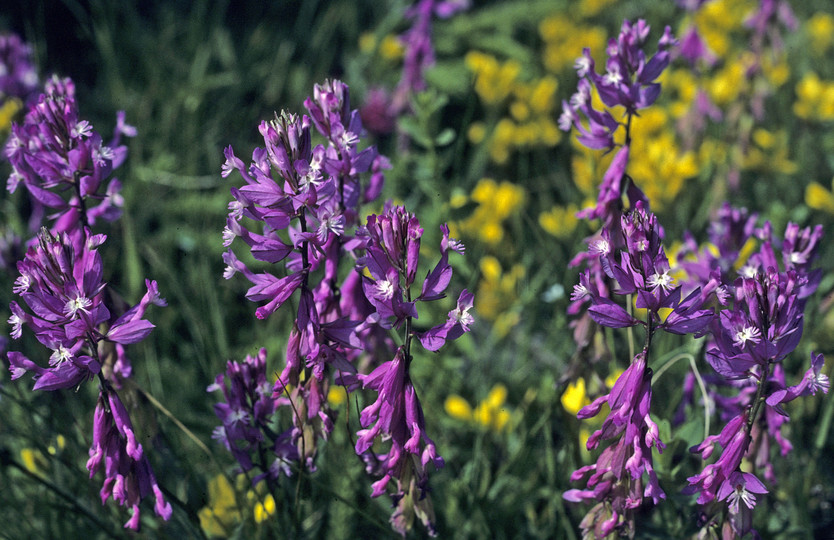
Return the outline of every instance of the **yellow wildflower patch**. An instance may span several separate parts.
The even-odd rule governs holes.
[[[507,427],[511,418],[511,412],[505,405],[508,393],[506,387],[499,383],[492,388],[486,398],[473,409],[465,399],[455,394],[448,396],[444,406],[448,415],[458,420],[469,422],[496,432],[501,432]]]

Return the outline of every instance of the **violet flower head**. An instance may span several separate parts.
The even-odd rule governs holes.
[[[100,470],[104,470],[105,478],[100,493],[103,504],[111,497],[122,506],[131,507],[132,515],[124,527],[139,531],[140,523],[140,501],[152,493],[155,499],[154,512],[165,520],[171,519],[172,507],[165,499],[141,445],[139,444],[127,411],[117,395],[111,391],[100,393],[95,411],[94,422],[93,441],[86,467],[90,471],[90,479]]]
[[[590,103],[591,91],[595,88],[606,107],[623,106],[628,115],[654,104],[660,92],[660,84],[655,82],[671,60],[670,48],[678,44],[672,36],[670,28],[666,28],[658,43],[658,52],[648,60],[643,50],[650,28],[642,19],[635,23],[625,20],[618,38],[610,40],[607,48],[608,58],[605,65],[606,72],[602,76],[595,71],[595,63],[588,48],[583,50],[583,54],[576,62],[577,75],[581,78],[577,92],[569,102],[564,102],[560,126],[565,132],[574,126],[580,133],[579,140],[586,146],[597,149],[614,147],[613,133],[619,125],[607,111],[597,112]],[[580,120],[580,113],[588,120],[587,129]]]
[[[32,50],[17,34],[0,35],[0,103],[12,96],[20,99],[24,102],[28,102],[35,92],[39,83],[38,75],[32,60]]]
[[[97,218],[110,221],[119,217],[122,200],[118,192],[120,185],[115,179],[109,179],[111,172],[123,163],[127,154],[127,147],[119,143],[122,135],[133,136],[136,129],[124,123],[124,113],[119,114],[113,139],[107,145],[88,121],[80,119],[73,82],[68,78],[62,79],[54,76],[45,84],[45,91],[30,109],[21,125],[13,124],[11,133],[5,147],[5,153],[13,169],[7,183],[8,190],[13,193],[22,182],[36,203],[55,210],[53,233],[68,232],[77,243],[83,241],[82,228],[94,225]],[[72,195],[67,199],[58,192],[69,191]],[[94,208],[89,206],[90,201],[99,201]]]
[[[273,386],[267,379],[267,370],[266,366],[267,350],[262,348],[255,356],[248,355],[242,362],[229,361],[225,373],[218,374],[214,383],[207,388],[208,392],[221,391],[225,400],[214,405],[215,413],[223,424],[215,429],[213,437],[226,447],[239,463],[242,472],[249,472],[257,463],[264,469],[263,473],[267,475],[270,471],[281,472],[289,475],[290,470],[286,463],[298,459],[295,447],[287,442],[288,434],[275,435],[270,426],[279,402],[273,398]],[[259,462],[263,457],[263,450],[272,451],[275,455],[276,467]]]
[[[362,411],[360,417],[361,429],[356,444],[356,453],[362,455],[369,451],[376,438],[389,439],[390,447],[387,452],[380,454],[373,453],[367,458],[370,473],[382,477],[373,484],[372,496],[377,497],[385,493],[389,482],[395,479],[397,496],[395,500],[409,492],[412,480],[419,491],[413,494],[412,501],[422,501],[428,495],[428,476],[426,468],[430,462],[437,468],[444,467],[444,459],[438,455],[434,442],[426,434],[423,411],[408,372],[409,359],[406,355],[404,348],[400,346],[393,360],[384,363],[368,375],[358,375],[364,387],[374,390],[378,393],[377,400]],[[433,515],[423,514],[421,518],[432,536],[434,531]]]
[[[654,214],[646,212],[639,201],[634,210],[623,215],[620,229],[622,237],[616,242],[625,248],[620,250],[613,250],[614,239],[604,230],[600,239],[591,246],[591,251],[598,254],[605,274],[617,284],[616,294],[625,295],[636,294],[636,307],[648,310],[649,320],[645,322],[652,330],[656,328],[677,334],[697,333],[704,329],[714,315],[711,309],[702,309],[705,298],[697,288],[681,301],[682,286],[675,283],[670,273],[670,267],[662,243],[662,230]],[[590,297],[592,306],[588,310],[590,315],[599,325],[617,328],[633,326],[641,323],[621,306],[609,298],[596,294],[588,282],[589,274],[584,274],[584,282],[580,280],[580,292]],[[673,310],[663,320],[658,312],[665,307]]]

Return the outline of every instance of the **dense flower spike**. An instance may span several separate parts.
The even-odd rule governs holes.
[[[611,412],[603,423],[601,428],[592,434],[587,443],[588,450],[597,448],[602,440],[609,439],[616,441],[601,453],[596,464],[578,469],[571,477],[574,482],[582,479],[589,471],[594,473],[587,479],[587,490],[574,489],[564,492],[564,498],[571,502],[594,501],[605,502],[610,514],[600,514],[593,510],[587,516],[595,516],[582,524],[583,530],[596,530],[598,539],[604,537],[616,529],[634,531],[634,510],[642,505],[644,497],[651,498],[654,504],[666,497],[658,482],[657,476],[652,465],[652,446],[661,452],[666,447],[659,437],[659,428],[651,418],[649,412],[651,400],[651,371],[647,369],[645,350],[634,358],[629,368],[620,375],[609,394],[603,395],[579,411],[578,418],[583,419],[596,416],[605,402],[609,405]],[[648,476],[648,482],[644,485],[643,474]]]
[[[622,195],[627,195],[632,205],[639,201],[648,202],[642,192],[628,178],[626,171],[629,159],[631,118],[640,110],[654,104],[660,93],[661,85],[656,81],[671,60],[670,48],[677,44],[668,26],[658,43],[658,52],[648,60],[642,48],[646,43],[650,28],[643,19],[633,23],[625,19],[618,38],[610,40],[607,50],[606,75],[598,74],[589,49],[585,49],[575,65],[580,80],[576,92],[569,101],[563,101],[563,111],[559,121],[560,128],[566,132],[574,128],[578,131],[577,141],[588,148],[612,150],[616,147],[615,134],[622,124],[625,128],[625,136],[621,146],[604,176],[596,206],[583,211],[579,216],[589,219],[602,219],[606,228],[618,221]],[[614,118],[608,110],[597,111],[591,102],[595,92],[607,108],[622,106],[625,110],[625,119],[621,121]]]
[[[338,271],[342,257],[358,245],[349,233],[356,224],[359,206],[377,196],[384,178],[380,172],[388,163],[374,148],[358,149],[362,128],[358,113],[350,108],[348,86],[335,79],[315,86],[313,96],[304,102],[311,116],[299,116],[284,112],[259,127],[265,144],[253,152],[252,163],[248,170],[229,146],[222,170],[224,178],[236,169],[247,184],[231,190],[234,199],[223,235],[224,246],[228,247],[239,237],[249,246],[254,259],[273,264],[284,262],[288,272],[281,278],[269,272],[253,273],[229,250],[223,257],[227,264],[226,279],[241,271],[253,284],[246,295],[251,301],[267,302],[255,311],[258,318],[267,318],[299,291],[298,311],[287,349],[287,361],[273,389],[276,396],[285,395],[296,411],[292,436],[309,469],[314,469],[315,441],[332,430],[332,413],[325,403],[328,387],[324,371],[331,369],[341,372],[345,384],[350,384],[356,368],[347,361],[359,344],[356,332],[361,320],[352,320],[343,315]],[[263,223],[263,234],[252,232],[243,225],[244,218]],[[312,126],[325,138],[328,143],[312,146]],[[366,187],[361,184],[361,175],[370,172],[371,179]],[[312,280],[320,270],[324,273],[318,286]],[[307,431],[317,434],[305,442]]]
[[[378,392],[377,402],[364,410],[359,421],[363,427],[355,448],[368,464],[369,473],[381,478],[374,484],[373,496],[383,495],[392,479],[396,484],[394,497],[398,505],[391,523],[404,535],[416,514],[433,533],[433,518],[427,494],[426,467],[430,461],[438,467],[443,463],[426,431],[422,410],[409,374],[412,340],[416,339],[429,351],[437,351],[446,341],[459,338],[472,325],[473,294],[463,291],[445,323],[423,331],[414,330],[418,303],[442,299],[453,275],[448,251],[463,252],[463,245],[449,237],[448,227],[442,225],[441,260],[428,272],[418,295],[411,293],[417,277],[423,230],[415,216],[387,202],[384,213],[369,216],[364,226],[358,226],[359,205],[377,198],[383,182],[382,170],[391,165],[371,147],[358,151],[362,128],[358,113],[350,109],[348,87],[336,80],[315,86],[313,96],[304,101],[310,117],[283,113],[270,122],[260,124],[266,147],[255,149],[249,168],[227,147],[223,177],[237,170],[247,184],[231,190],[233,198],[222,241],[227,248],[239,237],[248,245],[255,259],[272,264],[284,263],[286,270],[280,278],[269,272],[254,273],[229,250],[224,256],[227,279],[239,271],[253,283],[246,296],[254,302],[267,302],[255,311],[259,319],[271,315],[298,291],[298,308],[288,341],[286,363],[272,389],[270,406],[257,414],[271,415],[281,405],[292,409],[293,428],[288,432],[295,451],[288,451],[282,434],[274,447],[281,460],[297,459],[307,470],[314,471],[318,439],[328,436],[333,427],[333,412],[327,404],[330,376],[348,392],[361,388]],[[243,389],[224,391],[227,400],[215,409],[224,424],[217,434],[246,470],[253,468],[252,450],[265,444],[250,404],[262,401]],[[391,448],[383,456],[369,452],[378,435],[391,442]],[[387,331],[405,326],[405,345],[395,347]],[[342,257],[355,256],[355,266],[344,280],[339,273]],[[246,229],[244,219],[263,222],[263,234]],[[311,132],[313,127],[326,139],[326,145],[313,145]],[[242,368],[230,362],[229,379]],[[209,389],[222,388],[222,374]],[[255,369],[254,359],[247,359],[248,370]],[[369,182],[363,186],[361,175],[369,173]],[[371,365],[371,375],[359,370]]]
[[[298,460],[297,451],[289,441],[290,432],[275,434],[270,427],[273,415],[279,405],[278,401],[273,399],[273,386],[267,379],[266,363],[267,351],[262,348],[256,356],[247,356],[243,362],[229,361],[225,373],[218,374],[214,383],[206,389],[210,392],[221,390],[225,401],[215,404],[215,413],[223,424],[215,429],[213,437],[226,447],[238,461],[242,472],[247,472],[257,465],[262,473],[254,482],[267,475],[270,482],[276,479],[279,473],[290,475],[289,462]],[[266,451],[272,452],[276,458],[270,463],[263,462]]]
[[[412,300],[411,287],[416,279],[422,230],[417,219],[403,208],[389,205],[382,215],[371,215],[359,235],[366,243],[366,255],[356,261],[370,276],[363,279],[364,294],[376,311],[369,319],[385,328],[406,326],[405,344],[397,349],[392,360],[383,363],[370,374],[357,376],[364,388],[377,391],[377,400],[362,411],[356,449],[357,454],[364,454],[370,473],[381,478],[373,485],[373,496],[382,496],[391,480],[396,480],[394,500],[398,502],[398,507],[391,519],[394,528],[404,535],[410,527],[407,517],[417,515],[434,536],[434,518],[428,493],[428,477],[426,466],[430,463],[439,468],[444,464],[432,440],[426,434],[423,412],[409,373],[411,342],[416,337],[428,351],[437,351],[448,340],[456,339],[468,330],[474,319],[469,312],[473,304],[473,295],[465,290],[460,295],[455,309],[450,312],[446,322],[423,332],[412,331],[413,320],[418,318],[418,304],[443,298],[451,279],[452,269],[448,262],[449,250],[463,252],[463,246],[449,236],[448,226],[442,226],[441,257],[435,268],[428,273],[421,287],[421,294]],[[384,454],[368,453],[378,437],[390,442],[390,448]]]
[[[776,482],[770,455],[771,439],[785,456],[793,447],[780,430],[788,418],[781,405],[804,395],[828,391],[828,377],[821,373],[824,357],[812,354],[812,365],[800,384],[787,388],[781,362],[797,347],[803,331],[805,306],[808,296],[816,290],[820,277],[820,269],[812,269],[822,234],[821,227],[803,229],[789,222],[783,242],[775,242],[769,221],[760,228],[755,228],[755,217],[725,205],[709,234],[715,253],[706,248],[696,255],[696,260],[682,263],[694,282],[702,283],[708,273],[724,292],[718,299],[726,306],[710,324],[710,341],[706,353],[707,361],[726,382],[715,381],[724,386],[733,385],[737,391],[736,396],[713,395],[721,417],[731,417],[718,436],[709,436],[693,450],[708,460],[717,442],[724,449],[715,462],[706,466],[700,474],[690,477],[685,493],[699,493],[698,504],[706,504],[718,499],[728,502],[729,526],[741,537],[751,530],[754,493],[766,493],[766,488],[754,475],[740,472],[742,458],[749,458],[771,484]],[[773,245],[781,244],[782,271]],[[689,253],[696,253],[695,243],[690,241]],[[760,243],[759,251],[753,252],[756,240]]]
[[[10,303],[11,315],[9,322],[12,326],[11,337],[21,338],[23,325],[30,328],[39,342],[51,351],[48,368],[41,367],[18,352],[9,352],[13,380],[32,370],[36,382],[34,388],[47,390],[74,387],[85,379],[90,379],[101,371],[97,344],[106,341],[121,345],[135,343],[145,338],[155,326],[142,317],[150,302],[164,306],[164,301],[158,295],[155,282],[147,281],[148,292],[140,303],[120,317],[113,319],[104,302],[104,283],[101,258],[97,249],[107,238],[103,235],[91,236],[78,253],[66,233],[57,238],[44,229],[39,236],[37,244],[29,248],[24,260],[18,263],[19,276],[14,289],[30,312],[17,302]]]
[[[115,178],[108,179],[112,171],[120,166],[126,158],[127,148],[120,144],[121,135],[134,136],[136,129],[124,123],[124,112],[119,113],[113,139],[107,145],[88,121],[80,119],[73,81],[55,76],[46,83],[45,92],[28,112],[22,125],[13,124],[12,131],[5,148],[5,154],[13,168],[7,184],[8,190],[13,193],[22,182],[36,203],[55,210],[53,233],[67,232],[76,243],[77,250],[84,237],[83,228],[94,225],[97,220],[112,221],[119,217],[123,201],[119,194],[120,184]],[[97,201],[96,206],[90,206],[90,201]]]

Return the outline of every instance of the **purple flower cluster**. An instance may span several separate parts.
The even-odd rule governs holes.
[[[296,448],[289,442],[290,432],[276,434],[272,429],[272,417],[280,403],[273,398],[273,386],[267,379],[266,363],[267,351],[261,348],[256,356],[247,355],[243,362],[229,361],[225,373],[218,374],[214,383],[206,389],[210,392],[221,390],[225,401],[215,404],[215,413],[223,424],[215,429],[213,438],[221,442],[240,464],[242,472],[248,472],[254,467],[252,455],[264,460],[265,451],[270,451],[276,456],[272,463],[260,463],[260,468],[267,473],[268,481],[272,483],[281,473],[290,475],[289,463],[298,459]],[[252,481],[255,485],[263,476],[259,476]]]
[[[799,384],[787,388],[781,361],[794,351],[802,336],[806,300],[817,288],[821,275],[820,269],[812,269],[822,236],[822,226],[803,229],[792,223],[788,224],[781,246],[781,266],[776,255],[770,223],[754,228],[755,216],[748,216],[746,211],[724,206],[710,235],[719,255],[703,250],[701,258],[686,263],[695,280],[701,279],[708,272],[721,282],[724,295],[719,297],[726,306],[711,322],[706,359],[719,376],[718,385],[736,389],[736,395],[730,396],[714,393],[713,398],[723,419],[728,419],[720,434],[708,437],[693,450],[706,459],[713,455],[716,442],[723,448],[715,463],[706,466],[700,474],[690,477],[685,493],[699,493],[698,503],[706,504],[714,500],[727,500],[731,527],[740,537],[750,531],[755,500],[751,493],[766,493],[765,488],[753,473],[740,473],[741,458],[748,457],[771,484],[776,482],[770,455],[773,440],[785,456],[793,447],[780,431],[788,417],[781,405],[802,396],[828,390],[828,377],[821,373],[824,360],[822,355],[811,355],[811,366]],[[739,246],[755,240],[761,241],[760,249],[750,255],[734,280],[727,279],[731,274],[730,261],[739,254]]]
[[[430,502],[426,501],[428,476],[425,467],[431,462],[437,469],[445,464],[437,453],[435,445],[426,433],[423,411],[409,375],[411,336],[417,338],[425,349],[436,352],[449,340],[456,339],[468,330],[474,319],[469,312],[473,305],[473,295],[465,290],[459,296],[456,308],[449,312],[446,322],[422,332],[412,330],[412,321],[418,318],[417,304],[443,298],[452,276],[452,269],[448,262],[449,250],[463,252],[463,246],[449,237],[448,227],[442,225],[441,258],[422,283],[420,295],[412,300],[411,287],[415,280],[419,261],[420,241],[423,231],[416,218],[401,207],[389,207],[381,216],[371,215],[359,236],[367,241],[365,255],[356,262],[371,276],[363,278],[363,287],[367,299],[376,311],[365,320],[388,328],[406,325],[406,343],[397,349],[392,360],[382,363],[368,375],[358,375],[364,388],[376,391],[378,399],[361,412],[356,452],[365,455],[369,473],[382,478],[373,484],[373,497],[383,494],[392,478],[397,480],[395,499],[399,506],[392,519],[393,527],[404,536],[410,526],[404,518],[411,513],[403,504],[413,504],[431,535],[435,534]],[[391,442],[387,453],[368,453],[378,437]]]
[[[647,310],[646,321],[640,321],[609,297],[602,295],[587,269],[581,276],[572,298],[576,302],[589,302],[588,314],[599,325],[616,328],[644,325],[646,333],[646,344],[620,376],[609,393],[601,396],[578,412],[579,419],[595,417],[607,403],[611,411],[599,430],[591,435],[587,443],[588,450],[596,449],[602,440],[611,440],[612,444],[603,450],[596,463],[579,469],[570,477],[574,481],[582,480],[590,471],[586,489],[565,491],[565,499],[574,502],[592,500],[600,503],[589,512],[582,524],[583,530],[593,531],[597,538],[605,537],[616,529],[634,531],[634,510],[642,506],[644,498],[651,498],[654,504],[666,496],[658,482],[652,463],[652,446],[661,452],[666,445],[660,440],[658,426],[650,417],[651,391],[651,373],[647,363],[653,334],[659,329],[675,334],[696,334],[703,331],[713,317],[713,310],[702,307],[709,297],[710,290],[697,288],[681,300],[683,285],[675,285],[662,242],[662,231],[655,216],[645,211],[640,201],[633,210],[622,215],[619,240],[611,238],[608,230],[603,229],[601,238],[590,247],[591,256],[597,258],[605,274],[615,285],[613,292],[619,295],[636,295],[636,307]],[[643,488],[643,474],[648,476],[648,483]],[[623,249],[613,250],[611,245],[622,245]]]
[[[580,277],[580,283],[576,285],[572,299],[576,301],[587,297],[590,301],[589,314],[600,325],[616,328],[630,327],[641,323],[646,326],[649,333],[659,329],[676,334],[698,333],[708,324],[713,314],[712,309],[701,309],[711,290],[697,288],[681,300],[682,285],[676,285],[670,273],[669,262],[661,242],[662,232],[654,214],[647,213],[639,201],[634,210],[623,215],[620,229],[622,237],[616,244],[623,244],[626,249],[612,250],[611,245],[615,243],[610,237],[607,231],[603,229],[601,239],[591,246],[591,252],[598,254],[604,273],[618,285],[614,292],[621,295],[636,295],[636,307],[648,310],[648,316],[645,322],[639,321],[613,300],[599,294],[590,281],[590,274],[587,270]],[[659,313],[663,308],[671,310],[663,319]]]
[[[411,295],[418,269],[422,231],[418,219],[400,207],[387,206],[382,214],[369,216],[365,225],[359,226],[360,205],[378,197],[388,163],[373,147],[358,150],[363,128],[357,112],[350,109],[348,87],[338,80],[315,86],[313,96],[304,102],[310,116],[298,116],[284,112],[273,121],[260,124],[266,147],[255,149],[249,168],[227,147],[223,176],[237,169],[247,184],[231,190],[234,198],[223,236],[226,247],[241,237],[256,260],[272,264],[285,263],[281,278],[270,272],[255,273],[229,250],[224,256],[227,279],[239,271],[253,283],[246,296],[254,302],[266,302],[255,311],[258,318],[268,317],[298,292],[298,307],[287,345],[286,363],[272,390],[273,404],[257,414],[271,415],[279,406],[291,406],[293,422],[290,437],[296,454],[275,448],[285,461],[293,454],[307,470],[314,470],[318,441],[333,429],[333,413],[326,403],[331,377],[348,392],[362,388],[378,392],[378,400],[363,411],[356,452],[365,456],[369,471],[382,478],[374,484],[373,496],[381,495],[392,478],[398,482],[396,501],[420,505],[426,493],[426,464],[443,465],[432,441],[425,433],[423,413],[409,376],[412,340],[416,338],[429,352],[469,330],[473,297],[465,290],[444,323],[422,331],[414,328],[418,303],[442,299],[452,277],[448,251],[464,251],[443,226],[440,261],[426,276],[419,295]],[[218,405],[227,441],[244,470],[253,467],[248,452],[263,441],[252,427],[255,416],[253,391],[227,391],[225,404]],[[392,441],[388,454],[378,455],[369,452],[377,436]],[[396,347],[389,333],[404,328],[404,345]],[[403,497],[414,479],[421,492],[417,498]],[[245,228],[244,219],[261,223],[263,234]],[[326,140],[313,147],[311,126]],[[340,272],[347,257],[354,268],[345,276]],[[427,525],[431,528],[433,520],[422,510]],[[398,516],[415,512],[402,508]],[[363,185],[363,174],[371,178]]]
[[[606,108],[623,107],[627,116],[626,124],[636,112],[653,104],[660,94],[660,84],[655,82],[671,60],[669,48],[677,44],[668,26],[658,43],[658,52],[647,60],[643,48],[651,27],[642,19],[633,24],[629,20],[624,21],[618,38],[610,40],[607,49],[606,73],[602,76],[595,71],[595,63],[587,47],[575,65],[580,81],[576,92],[569,101],[563,101],[563,111],[559,121],[560,126],[565,132],[574,127],[579,131],[578,141],[589,148],[610,150],[615,147],[614,134],[620,124],[607,110],[597,111],[591,103],[592,93],[595,89]],[[582,116],[588,123],[587,128],[583,123]]]
[[[14,300],[10,305],[12,314],[8,322],[12,325],[11,336],[16,339],[21,337],[24,324],[30,329],[41,344],[51,351],[48,367],[41,367],[19,352],[9,352],[12,378],[17,379],[29,371],[33,372],[35,382],[34,389],[53,390],[72,387],[101,373],[102,365],[99,355],[99,343],[108,342],[123,345],[139,342],[147,336],[155,326],[142,317],[150,304],[165,305],[165,301],[160,298],[156,282],[146,280],[147,292],[139,303],[119,317],[113,317],[104,302],[105,286],[101,257],[97,249],[107,238],[103,235],[90,236],[78,253],[66,233],[57,238],[44,229],[39,236],[37,244],[29,248],[23,261],[18,262],[19,276],[15,283],[14,291],[30,311]],[[126,358],[120,358],[122,365],[130,366]]]
[[[225,150],[224,177],[236,169],[247,183],[240,188],[232,188],[233,201],[223,234],[224,244],[227,248],[239,237],[249,246],[254,259],[273,264],[286,261],[287,274],[280,278],[269,272],[253,273],[229,249],[224,256],[227,279],[241,271],[253,284],[246,295],[251,301],[267,302],[256,310],[256,317],[263,319],[272,314],[298,290],[300,295],[295,323],[289,337],[286,365],[275,385],[276,394],[289,394],[292,401],[303,401],[305,414],[295,414],[293,438],[310,469],[317,449],[314,441],[332,431],[332,413],[326,405],[328,383],[325,378],[325,369],[331,367],[345,376],[344,384],[354,383],[354,366],[347,361],[349,350],[359,347],[356,331],[357,322],[343,316],[338,270],[343,256],[356,247],[356,240],[347,234],[356,224],[359,204],[377,198],[384,180],[382,171],[388,161],[373,148],[358,149],[362,127],[358,113],[350,109],[348,86],[339,81],[330,81],[314,88],[314,95],[305,102],[310,116],[299,116],[284,112],[271,122],[262,122],[259,128],[266,146],[253,151],[253,163],[247,169],[230,147]],[[263,234],[252,232],[242,224],[243,218],[263,223]],[[312,145],[311,130],[313,125],[325,139],[327,144]],[[364,188],[360,182],[362,175],[370,171],[370,181]],[[317,287],[311,280],[319,275],[321,279]],[[301,376],[308,367],[313,377]],[[316,436],[304,437],[310,429]]]
[[[24,304],[10,303],[12,338],[21,338],[23,325],[28,327],[42,345],[51,351],[47,366],[42,366],[18,351],[9,351],[7,355],[13,380],[29,372],[33,373],[34,390],[53,390],[76,387],[84,381],[98,376],[102,385],[95,416],[93,441],[87,466],[92,477],[104,465],[105,479],[101,493],[103,503],[111,495],[119,504],[133,507],[133,515],[125,527],[139,528],[139,501],[152,491],[157,499],[156,514],[167,520],[171,514],[171,507],[165,501],[135,435],[128,415],[113,387],[119,385],[118,377],[130,376],[130,365],[122,346],[142,341],[155,326],[143,317],[150,304],[166,305],[159,295],[156,282],[146,280],[147,292],[139,303],[118,317],[112,316],[104,301],[106,284],[103,280],[102,261],[97,249],[107,238],[103,235],[88,236],[79,253],[66,232],[56,238],[43,228],[36,244],[30,247],[23,261],[18,262],[19,275],[14,289]],[[116,355],[107,378],[103,369],[107,343],[115,344]]]
[[[589,473],[594,473],[588,478],[585,490],[574,489],[566,491],[563,496],[570,502],[600,501],[598,505],[590,511],[581,525],[584,531],[594,531],[595,538],[604,538],[616,529],[634,531],[633,511],[643,505],[643,497],[650,497],[655,504],[667,497],[660,486],[652,464],[651,451],[654,446],[661,453],[665,446],[660,439],[658,427],[650,417],[651,391],[651,372],[646,368],[646,349],[636,356],[629,367],[617,380],[610,393],[599,397],[579,412],[577,418],[586,419],[597,415],[606,402],[610,407],[611,413],[604,421],[601,428],[592,434],[587,443],[588,450],[597,449],[601,440],[606,439],[616,441],[603,450],[595,463],[578,469],[571,476],[571,481],[579,481]],[[648,482],[644,485],[643,477],[644,473],[648,476]]]
[[[130,506],[133,514],[124,527],[138,530],[140,523],[140,501],[152,493],[155,499],[154,509],[156,514],[166,520],[171,519],[172,507],[165,499],[141,445],[138,441],[127,411],[116,393],[110,391],[100,393],[94,416],[93,441],[87,466],[91,478],[103,467],[105,478],[100,494],[103,504],[110,496],[122,506]]]
[[[167,520],[172,514],[134,431],[129,415],[116,392],[133,371],[124,346],[144,340],[155,326],[143,317],[150,305],[166,306],[155,281],[146,280],[147,291],[140,302],[120,315],[110,305],[99,248],[107,240],[105,234],[92,234],[90,227],[99,219],[110,222],[120,215],[119,181],[108,177],[124,160],[128,149],[118,144],[121,135],[135,135],[135,129],[124,123],[124,113],[119,113],[114,140],[107,146],[88,122],[79,118],[72,80],[52,77],[37,102],[32,104],[23,124],[13,124],[5,152],[13,168],[7,187],[13,192],[22,182],[31,195],[35,208],[31,221],[40,221],[43,207],[55,209],[53,229],[42,228],[17,266],[19,274],[12,289],[21,299],[10,303],[11,338],[20,339],[25,325],[50,353],[45,366],[14,350],[7,353],[13,380],[31,372],[35,390],[56,390],[75,387],[97,376],[101,387],[94,417],[93,439],[87,466],[91,477],[103,469],[105,477],[101,491],[102,504],[110,497],[133,512],[125,527],[139,529],[140,520],[139,502],[152,493],[156,499],[155,514]]]
[[[31,49],[18,35],[12,34],[0,35],[0,102],[4,102],[8,97],[20,98],[24,102],[28,102],[37,90],[39,82],[37,71],[32,61],[32,54]]]
[[[122,164],[127,154],[127,148],[120,144],[121,135],[134,136],[136,129],[124,123],[124,112],[119,112],[113,139],[107,145],[88,121],[80,119],[72,80],[54,77],[45,84],[45,91],[31,107],[22,124],[13,124],[5,149],[5,154],[13,168],[7,183],[8,190],[13,193],[22,182],[36,204],[55,210],[50,217],[56,221],[51,230],[53,234],[67,232],[76,244],[77,250],[84,237],[83,228],[94,225],[97,220],[112,221],[120,217],[123,200],[119,194],[121,184],[116,178],[108,178],[113,170]]]
[[[395,117],[408,108],[412,93],[422,91],[426,88],[424,73],[427,68],[434,64],[434,48],[432,42],[432,16],[447,18],[469,7],[469,0],[419,0],[406,11],[406,18],[413,20],[413,25],[400,37],[405,49],[405,55],[402,74],[400,81],[394,92],[390,109]]]

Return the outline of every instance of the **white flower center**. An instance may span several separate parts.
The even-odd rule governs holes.
[[[375,285],[375,288],[380,297],[381,297],[385,300],[389,300],[393,297],[394,291],[394,285],[391,281],[387,280],[378,280]]]
[[[743,348],[748,341],[755,343],[760,342],[761,334],[758,328],[751,326],[745,326],[735,334],[734,344],[739,348]]]
[[[54,349],[49,361],[50,365],[57,368],[64,362],[72,358],[72,352],[61,345],[56,349]]]
[[[92,303],[88,298],[79,295],[73,300],[67,301],[64,311],[67,316],[74,319],[78,317],[78,311],[90,314],[88,309]]]
[[[673,284],[674,280],[669,274],[667,270],[660,274],[656,273],[649,277],[647,281],[647,285],[653,289],[655,289],[658,287],[662,288],[667,293]]]

